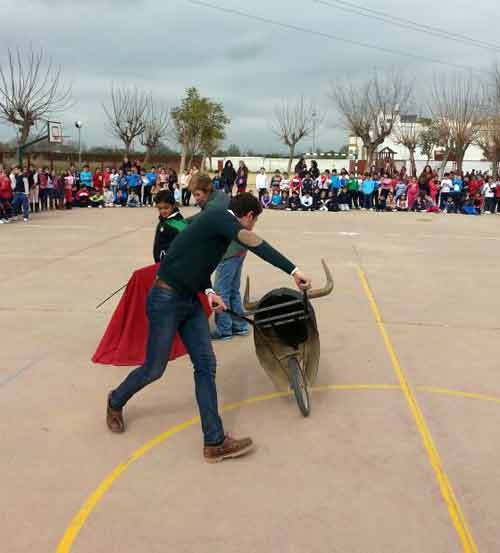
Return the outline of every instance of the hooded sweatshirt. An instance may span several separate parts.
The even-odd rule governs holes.
[[[156,263],[160,262],[166,253],[172,242],[176,237],[188,224],[178,209],[179,208],[175,208],[172,214],[168,218],[159,217],[159,222],[156,229],[153,250],[153,256]]]

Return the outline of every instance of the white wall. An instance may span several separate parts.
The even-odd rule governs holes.
[[[212,160],[212,169],[216,170],[219,159],[224,163],[230,158],[236,170],[240,160],[244,161],[250,172],[258,172],[263,166],[269,172],[273,172],[278,169],[281,171],[287,171],[288,165],[288,159],[281,158],[277,159],[254,157],[229,157],[225,158],[215,157]],[[349,159],[323,159],[319,158],[306,158],[307,165],[310,166],[310,160],[315,159],[318,163],[320,171],[336,169],[339,171],[343,168],[348,170],[349,166]],[[293,160],[291,172],[293,172],[295,166],[299,160],[298,158]],[[208,160],[207,165],[208,168]]]

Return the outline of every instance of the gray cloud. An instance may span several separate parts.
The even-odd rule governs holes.
[[[136,85],[148,90],[170,105],[176,105],[188,86],[197,86],[202,94],[221,101],[232,121],[226,141],[261,150],[280,148],[269,128],[274,106],[281,98],[305,95],[314,99],[329,115],[320,132],[318,142],[323,149],[340,146],[345,140],[345,132],[341,129],[328,97],[331,88],[348,79],[360,79],[375,68],[401,67],[416,80],[420,97],[427,92],[433,73],[446,68],[349,44],[348,39],[479,68],[487,68],[496,58],[491,52],[405,30],[317,4],[311,0],[296,2],[284,0],[246,2],[242,0],[213,0],[217,4],[311,29],[310,33],[302,33],[196,6],[185,0],[162,2],[158,0],[2,0],[3,13],[9,15],[9,25],[3,25],[1,38],[0,63],[7,47],[26,46],[26,35],[35,47],[43,47],[72,82],[76,104],[63,118],[69,135],[74,132],[72,122],[77,118],[85,122],[84,137],[87,144],[112,143],[104,129],[101,103],[106,100],[112,82]],[[496,43],[489,23],[498,13],[497,0],[481,0],[481,10],[471,10],[467,0],[424,0],[412,6],[393,0],[379,0],[376,9]],[[12,128],[0,124],[0,137],[12,137]],[[329,40],[320,36],[318,32],[329,33],[339,40]]]

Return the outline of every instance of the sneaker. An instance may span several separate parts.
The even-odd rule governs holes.
[[[24,223],[28,223],[29,219],[27,218],[25,218],[23,219]]]
[[[106,419],[107,425],[110,431],[114,433],[123,433],[125,430],[125,426],[123,416],[123,409],[113,409],[110,404],[112,391],[108,394],[107,405],[107,415]]]
[[[248,336],[249,334],[249,329],[247,328],[242,328],[244,329],[233,330],[233,336]]]
[[[0,219],[0,224],[5,224],[7,221],[3,219]]]
[[[211,446],[204,446],[204,456],[206,461],[210,463],[215,463],[220,462],[226,459],[236,458],[247,454],[253,449],[254,445],[251,438],[236,439],[232,438],[228,435],[226,435],[223,442],[219,445]]]
[[[217,331],[215,331],[210,334],[211,341],[228,341],[232,339],[234,335],[224,335]]]

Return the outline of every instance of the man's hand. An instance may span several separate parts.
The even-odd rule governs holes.
[[[214,293],[209,293],[207,296],[209,306],[214,312],[219,313],[225,311],[227,308],[224,302],[220,296]]]
[[[293,275],[293,277],[295,281],[298,288],[303,291],[308,290],[311,288],[311,279],[310,279],[300,271],[296,271]]]

